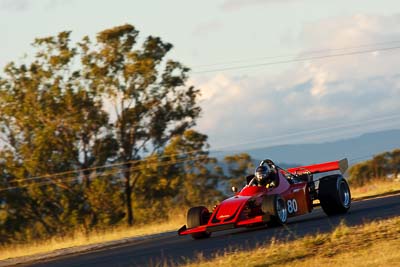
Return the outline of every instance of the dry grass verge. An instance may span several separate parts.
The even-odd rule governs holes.
[[[147,225],[127,227],[129,226],[121,226],[106,230],[107,231],[94,231],[89,234],[86,234],[81,231],[77,231],[66,237],[56,237],[46,240],[24,244],[9,245],[5,246],[0,246],[0,260],[25,256],[33,255],[35,254],[49,252],[61,249],[82,246],[107,242],[126,238],[139,237],[155,234],[171,231],[176,231],[178,227],[185,224],[185,217],[180,215],[173,220],[161,223]]]
[[[187,266],[191,267],[226,266],[294,266],[388,266],[394,266],[400,262],[400,253],[399,249],[400,243],[400,217],[369,223],[365,225],[356,227],[349,227],[343,224],[339,226],[331,233],[308,236],[295,241],[288,242],[278,241],[272,241],[268,244],[249,251],[232,251],[219,255],[209,261],[200,258]]]
[[[364,199],[377,196],[382,196],[390,194],[399,193],[400,193],[400,181],[398,180],[393,180],[384,179],[380,180],[377,180],[371,181],[364,185],[360,187],[351,187],[351,190],[352,198],[357,199]]]

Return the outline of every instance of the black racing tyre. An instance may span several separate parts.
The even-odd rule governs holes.
[[[321,178],[319,182],[318,198],[319,198],[321,206],[324,211],[328,216],[346,213],[349,209],[351,205],[351,196],[350,189],[347,182],[342,175],[332,175]]]
[[[192,228],[207,224],[208,221],[210,217],[210,213],[206,207],[202,206],[197,206],[199,207],[193,207],[188,210],[187,217],[187,224],[188,228]],[[201,232],[203,233],[196,233],[192,234],[192,238],[195,239],[201,239],[210,237],[211,233],[205,232]]]
[[[270,220],[268,223],[269,226],[276,226],[285,224],[287,222],[288,214],[286,203],[284,199],[280,196],[280,195],[277,194],[273,195],[264,196],[261,208],[262,212],[271,216]]]

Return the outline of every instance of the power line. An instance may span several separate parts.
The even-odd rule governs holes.
[[[371,119],[360,122],[356,122],[313,129],[310,129],[302,131],[298,131],[286,134],[282,134],[277,137],[273,136],[250,140],[244,142],[221,146],[217,147],[213,150],[205,151],[201,149],[195,150],[190,150],[185,152],[169,154],[159,155],[158,154],[157,159],[161,159],[180,156],[189,156],[196,153],[201,152],[205,152],[210,154],[214,154],[223,153],[222,149],[226,149],[231,147],[240,146],[251,144],[258,143],[262,141],[267,141],[278,140],[284,138],[306,135],[307,134],[314,134],[325,131],[344,128],[354,126],[358,126],[363,125],[369,123],[382,121],[387,120],[391,120],[400,118],[400,114],[395,114],[393,115],[385,116]],[[80,172],[89,171],[93,171],[101,169],[111,169],[125,165],[139,163],[153,160],[152,156],[157,156],[155,155],[150,155],[149,157],[142,159],[135,160],[112,164],[97,166],[94,167],[68,171],[57,173],[49,174],[26,178],[21,178],[13,180],[14,183],[20,182],[24,182],[36,180],[49,179],[57,179],[58,176],[63,176],[73,174],[79,175]],[[174,162],[174,160],[170,160],[170,162]]]
[[[9,181],[12,183],[23,182],[27,182],[35,180],[46,179],[51,181],[44,181],[46,182],[33,183],[26,185],[13,186],[8,188],[0,189],[0,193],[2,191],[31,186],[36,185],[56,184],[57,182],[79,180],[79,177],[56,177],[79,172],[86,170],[96,170],[102,168],[110,168],[123,165],[126,165],[133,162],[144,162],[154,160],[159,160],[166,157],[189,155],[204,150],[193,150],[182,153],[178,153],[167,155],[163,155],[156,158],[149,157],[149,158],[128,162],[94,167],[85,169],[70,171],[48,175],[34,177]],[[122,173],[129,171],[142,170],[154,166],[166,166],[200,159],[208,157],[208,153],[213,151],[208,151],[207,155],[203,155],[181,159],[174,159],[165,161],[161,163],[158,162],[150,163],[140,166],[136,166],[121,170],[122,169],[113,170],[97,175],[94,178]],[[398,118],[400,115],[391,115],[372,119],[362,122],[338,125],[329,127],[320,128],[287,134],[283,136],[290,137],[307,134],[314,134],[322,131],[342,128],[357,125],[385,120]],[[240,145],[253,143],[261,141],[277,139],[277,138],[271,137],[269,138],[263,138],[240,143],[234,145]],[[364,156],[348,160],[356,163],[357,160],[369,158],[374,155]],[[226,148],[230,146],[219,147],[222,148]],[[223,151],[214,151],[218,153]],[[58,181],[54,181],[53,179],[58,179]],[[279,138],[283,138],[281,134]]]
[[[367,44],[361,44],[356,46],[337,48],[331,48],[325,49],[313,50],[302,52],[299,54],[302,56],[315,54],[331,52],[356,49],[370,47],[380,46],[392,44],[399,44],[400,40],[398,41],[382,42]],[[273,59],[289,57],[297,57],[300,55],[298,54],[285,54],[287,55],[267,56],[254,58],[240,59],[222,62],[208,64],[204,64],[198,65],[193,66],[194,69],[224,65],[240,63],[257,61],[269,59]],[[379,49],[378,47],[375,49]]]
[[[209,70],[206,70],[193,73],[201,73],[230,70],[264,66],[287,63],[326,58],[361,54],[380,51],[386,51],[399,49],[400,46],[390,47],[377,49],[373,49],[328,55],[324,55],[311,57],[306,57],[295,59],[257,64]],[[111,168],[151,160],[151,158],[147,158],[145,159],[141,159],[111,164],[80,169],[57,173],[43,175],[27,178],[17,179],[13,182],[23,182],[31,180],[50,179],[65,175],[87,171],[92,171],[107,168]],[[230,147],[254,143],[262,141],[280,139],[283,137],[287,137],[298,136],[303,134],[312,133],[325,130],[342,128],[348,126],[352,126],[352,124],[343,125],[328,127],[291,133],[277,137],[270,137],[258,139],[226,146],[222,146],[213,151],[207,151],[215,154],[220,153],[217,149],[222,149]],[[392,43],[399,43],[400,41],[379,43],[368,45],[362,45],[354,47],[311,51],[304,54],[313,54],[323,52],[336,51],[359,48]],[[162,158],[175,156],[188,155],[199,152],[204,150],[195,150],[167,155],[158,155],[159,158]],[[368,121],[382,120],[383,119],[377,118]],[[400,115],[395,115],[390,118],[396,118]],[[358,126],[360,123],[356,123]]]
[[[62,177],[58,178],[56,177],[75,173],[80,172],[90,170],[94,170],[106,168],[104,166],[96,166],[98,167],[89,168],[81,170],[73,171],[69,171],[61,173],[57,173],[49,175],[39,176],[22,179],[16,179],[11,182],[22,182],[38,180],[45,179],[62,179]],[[167,157],[171,156],[169,155],[165,155],[155,158],[148,158],[140,160],[132,161],[116,164],[111,165],[106,167],[111,167],[111,171],[113,170],[112,168],[118,166],[118,167],[124,165],[130,164],[133,162],[135,163],[142,162],[150,161],[155,159],[158,160]],[[169,163],[174,164],[178,163],[192,160],[193,156],[192,158],[176,159],[165,161],[160,165],[160,163],[154,163],[146,164],[145,168],[146,167],[147,167],[157,164],[157,166],[164,166],[165,163]],[[126,169],[135,170],[139,170],[143,169],[143,166],[134,166]],[[188,155],[194,153],[189,151],[188,153],[184,154],[182,152],[182,155]],[[207,156],[209,155],[207,155],[201,155],[196,157],[201,158]],[[116,172],[112,174],[114,174],[118,173],[122,169],[118,168]]]
[[[101,169],[105,169],[123,166],[124,165],[132,164],[149,161],[153,160],[151,156],[157,156],[158,159],[177,156],[188,155],[203,151],[205,151],[200,149],[198,150],[193,150],[182,153],[165,154],[161,155],[155,155],[157,154],[149,155],[147,158],[128,161],[111,164],[108,164],[97,166],[86,168],[79,169],[75,170],[70,170],[68,171],[55,173],[42,175],[26,178],[22,178],[14,180],[15,182],[24,181],[55,178],[57,176],[61,176],[70,174],[83,172],[88,171],[93,171]]]
[[[372,154],[368,155],[362,156],[355,158],[354,158],[348,161],[354,164],[355,163],[357,163],[371,158],[375,155],[371,155]]]
[[[339,129],[348,127],[359,126],[370,123],[388,120],[400,119],[400,114],[395,114],[387,116],[386,116],[369,119],[361,122],[360,121],[349,123],[324,127],[322,127],[314,129],[309,129],[302,131],[297,131],[285,134],[281,134],[278,136],[266,137],[250,140],[232,145],[228,145],[223,147],[225,149],[229,147],[232,147],[253,144],[258,143],[262,141],[269,141],[278,140],[284,138],[300,136],[302,136],[306,134],[313,134],[324,131],[331,130]]]
[[[68,189],[68,186],[64,185],[60,185],[61,182],[72,182],[77,181],[81,178],[77,177],[70,176],[68,177],[61,177],[62,181],[54,181],[54,180],[38,182],[22,185],[15,186],[11,186],[6,188],[0,188],[0,192],[12,190],[17,189],[26,188],[34,186],[39,187],[53,184],[64,189]],[[179,160],[173,161],[169,161],[162,163],[153,163],[149,165],[159,167],[168,166],[174,164],[182,163],[202,159],[207,159],[208,156],[197,156],[199,157],[190,158]],[[95,177],[91,177],[91,179],[97,179],[101,177],[109,176],[111,175],[124,173],[129,171],[144,170],[150,166],[142,166],[140,167],[133,167],[122,170],[111,172],[107,172],[95,175]],[[351,159],[349,159],[349,162],[357,163],[365,159],[369,159],[375,155],[369,155],[367,156],[363,156]]]
[[[200,156],[189,158],[178,160],[168,161],[160,163],[158,162],[151,163],[146,166],[131,167],[122,170],[118,170],[111,172],[107,172],[95,175],[96,176],[91,178],[94,179],[101,177],[119,174],[131,171],[142,170],[149,168],[150,166],[157,167],[169,166],[170,165],[192,161],[196,160],[207,159],[208,158],[207,154],[202,156]],[[5,188],[0,189],[0,192],[5,191],[21,188],[25,188],[33,186],[40,186],[54,184],[58,186],[57,183],[64,182],[69,182],[76,181],[80,180],[80,177],[70,176],[57,178],[59,181],[55,181],[50,178],[46,178],[51,181],[45,181],[29,183],[24,185],[12,186]],[[16,181],[10,181],[11,183]]]
[[[226,67],[207,70],[198,71],[194,71],[191,73],[195,74],[210,73],[214,72],[227,71],[243,69],[262,67],[270,66],[274,65],[290,63],[321,59],[338,57],[356,55],[360,54],[364,54],[374,52],[382,52],[400,49],[400,46],[395,46],[391,47],[374,49],[363,50],[350,52],[333,54],[327,55],[315,56],[286,60],[276,61],[254,64],[239,66]]]

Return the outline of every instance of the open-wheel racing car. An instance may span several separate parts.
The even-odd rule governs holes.
[[[246,177],[246,184],[238,193],[235,187],[231,188],[236,195],[229,198],[216,205],[211,212],[204,206],[193,207],[188,210],[187,217],[187,223],[177,231],[179,235],[190,235],[195,239],[209,238],[212,232],[242,227],[248,227],[260,225],[281,225],[286,223],[288,218],[305,214],[311,212],[315,205],[314,200],[319,200],[322,209],[328,216],[346,213],[351,206],[351,194],[348,184],[342,175],[348,167],[347,159],[342,160],[292,168],[286,170],[276,165],[270,160],[266,159],[262,161],[256,169],[255,174]]]

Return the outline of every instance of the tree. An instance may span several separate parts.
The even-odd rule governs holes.
[[[389,163],[390,153],[388,152],[383,152],[385,153],[378,154],[374,156],[370,162],[372,164],[374,172],[374,178],[376,179],[383,178],[390,172],[389,168]]]
[[[185,131],[182,135],[176,136],[171,139],[165,147],[163,154],[159,156],[149,156],[146,160],[141,162],[141,173],[134,191],[136,205],[143,207],[140,211],[142,220],[150,219],[148,214],[157,214],[157,219],[163,219],[171,214],[171,210],[182,209],[182,207],[188,207],[196,205],[214,205],[224,195],[217,189],[221,182],[222,174],[219,167],[216,163],[216,159],[209,157],[208,152],[207,136],[191,129]]]
[[[84,213],[85,191],[82,186],[89,185],[89,167],[103,164],[112,156],[115,149],[108,122],[108,115],[102,108],[101,99],[95,90],[88,91],[82,82],[82,74],[73,68],[73,60],[77,55],[77,49],[70,46],[69,32],[62,32],[56,36],[36,39],[34,43],[36,51],[32,63],[18,65],[12,62],[5,67],[3,76],[0,80],[0,135],[5,146],[0,156],[5,160],[5,168],[8,174],[7,186],[21,186],[23,190],[17,189],[11,196],[25,199],[24,204],[9,198],[5,204],[21,203],[16,208],[21,216],[20,219],[33,224],[39,221],[46,233],[51,234],[63,227],[63,224],[75,223],[72,214]],[[77,172],[73,177],[57,176],[44,177],[42,175],[69,171],[75,169],[86,169],[81,173]],[[80,176],[87,182],[82,185],[79,181]],[[31,179],[40,175],[43,179]],[[42,186],[43,181],[51,185]]]
[[[207,138],[207,136],[193,130],[186,130],[183,135],[175,137],[168,145],[165,150],[166,155],[172,155],[171,157],[176,160],[183,159],[183,162],[179,164],[180,174],[181,179],[180,184],[180,190],[176,198],[176,202],[186,206],[207,205],[213,205],[223,197],[223,193],[219,190],[224,181],[223,178],[223,172],[216,159],[209,156]]]
[[[370,160],[353,165],[349,170],[349,180],[353,185],[360,186],[373,179],[382,179],[386,178],[390,173],[397,177],[399,166],[400,161],[399,160],[400,150],[397,149],[393,151],[381,153],[376,155]]]
[[[390,156],[391,158],[389,163],[391,167],[391,169],[394,175],[394,178],[398,178],[400,171],[400,149],[394,149],[390,154]]]
[[[350,184],[357,186],[361,186],[363,185],[370,180],[373,176],[373,169],[369,163],[363,162],[352,166],[349,170],[349,180]]]
[[[100,32],[97,36],[97,44],[92,47],[89,38],[84,38],[81,47],[84,54],[82,58],[83,72],[91,82],[91,86],[102,92],[104,98],[108,100],[113,109],[111,116],[116,118],[114,126],[114,135],[119,148],[117,158],[118,162],[126,162],[125,167],[122,172],[125,182],[125,199],[128,225],[133,224],[132,193],[140,176],[140,172],[132,172],[131,168],[137,166],[133,161],[141,159],[146,155],[150,155],[161,152],[166,143],[175,136],[181,134],[195,124],[195,119],[199,116],[200,108],[196,103],[199,90],[186,85],[188,69],[178,62],[164,59],[173,46],[171,44],[163,42],[159,37],[148,36],[141,47],[136,47],[139,32],[131,25],[124,25]]]
[[[225,157],[224,160],[227,164],[228,166],[228,175],[229,179],[231,182],[231,186],[242,187],[245,182],[245,178],[248,174],[253,172],[254,170],[254,165],[253,163],[250,155],[245,153],[240,153],[242,154],[230,155]]]
[[[49,235],[66,230],[81,224],[88,229],[99,224],[114,224],[125,216],[129,225],[133,223],[132,195],[139,190],[137,186],[145,176],[162,173],[155,187],[149,187],[155,199],[166,199],[181,190],[182,177],[177,172],[183,166],[167,167],[162,164],[166,147],[192,127],[200,113],[200,108],[197,104],[199,90],[186,85],[189,69],[176,61],[165,59],[172,45],[152,36],[147,37],[142,44],[138,44],[138,32],[132,25],[125,25],[100,32],[94,42],[86,36],[77,45],[70,42],[70,32],[62,32],[55,36],[36,39],[34,43],[35,51],[31,61],[20,64],[12,62],[5,67],[0,83],[0,137],[5,145],[0,155],[5,174],[0,181],[3,187],[17,187],[6,194],[6,210],[17,211],[18,215],[7,217],[17,230],[32,228]],[[147,165],[153,161],[164,167],[152,169]],[[112,169],[92,167],[111,164],[116,165]],[[110,200],[106,208],[99,199]],[[165,178],[169,182],[164,185]],[[125,212],[120,208],[124,205]]]

